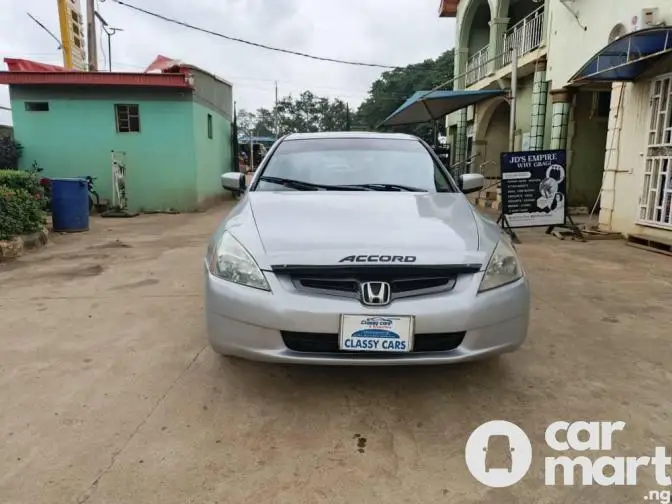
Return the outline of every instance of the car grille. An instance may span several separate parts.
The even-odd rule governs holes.
[[[462,273],[479,271],[480,265],[461,266],[390,266],[310,267],[274,266],[273,271],[280,276],[285,275],[290,279],[297,290],[319,294],[353,298],[359,298],[360,283],[371,281],[386,282],[390,284],[392,300],[406,297],[437,293],[452,290],[456,283],[458,275]]]
[[[285,331],[281,331],[283,342],[289,350],[305,353],[331,353],[353,355],[376,355],[376,352],[363,352],[343,351],[339,349],[338,340],[338,334],[324,333],[312,333]],[[415,334],[412,353],[425,353],[449,351],[458,347],[462,342],[466,333],[461,332]],[[390,352],[383,354],[389,356]]]

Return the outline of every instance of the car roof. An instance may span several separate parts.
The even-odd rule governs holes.
[[[412,135],[401,133],[389,133],[362,131],[344,131],[342,132],[326,132],[304,133],[292,133],[284,137],[283,141],[287,141],[313,139],[355,139],[359,138],[364,139],[388,139],[411,140],[418,140],[418,138]]]

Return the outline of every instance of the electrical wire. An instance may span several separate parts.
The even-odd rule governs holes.
[[[238,38],[203,28],[154,12],[145,9],[125,2],[121,0],[111,0],[115,3],[155,18],[174,24],[231,41],[237,42],[266,50],[284,53],[320,61],[356,66],[387,69],[396,69],[401,67],[396,66],[345,60],[318,56],[306,53],[271,46]]]
[[[103,34],[105,33],[103,24],[101,22],[100,31],[100,37],[99,35],[100,47],[101,53],[103,57],[103,63],[104,61],[106,67],[111,71],[111,67],[108,66],[108,59],[105,51]],[[100,10],[100,5],[98,0],[96,0],[96,3],[95,10],[99,12]]]
[[[331,86],[312,85],[294,81],[289,81],[281,80],[283,84],[298,90],[308,89],[313,90],[322,90],[336,92],[340,92],[341,95],[356,98],[360,98],[370,93],[369,89],[350,89]],[[260,90],[266,91],[273,88],[277,79],[253,77],[235,76],[231,76],[227,75],[226,79],[233,82],[235,88]],[[410,95],[403,93],[388,92],[376,95],[376,99],[393,100],[406,100]],[[147,67],[124,62],[115,62],[115,67],[135,69],[144,69]],[[269,83],[268,87],[254,85],[239,81],[245,81],[253,83]]]

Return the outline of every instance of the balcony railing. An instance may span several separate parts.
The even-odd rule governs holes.
[[[467,63],[466,84],[468,86],[477,82],[487,76],[488,72],[489,46],[487,45],[484,47],[469,58]]]
[[[507,33],[504,40],[501,67],[511,63],[512,53],[512,48],[515,47],[519,57],[524,55],[538,48],[541,44],[543,36],[544,27],[543,23],[544,19],[544,8],[542,6],[514,25]]]
[[[531,52],[539,47],[542,43],[544,28],[544,8],[540,7],[520,21],[507,31],[503,41],[502,52],[496,57],[495,64],[497,70],[511,63],[512,57],[512,47],[516,47],[519,57]],[[466,71],[466,85],[469,86],[486,77],[489,72],[489,60],[493,57],[489,53],[489,46],[486,45],[468,59]]]

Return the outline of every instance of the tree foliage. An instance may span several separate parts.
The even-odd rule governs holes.
[[[18,162],[21,157],[23,148],[20,143],[16,142],[13,138],[7,135],[2,135],[0,138],[0,169],[10,169],[14,170],[18,168]]]
[[[297,132],[339,131],[350,130],[352,126],[357,129],[373,130],[408,98],[415,92],[421,90],[430,90],[450,80],[453,76],[454,54],[450,49],[435,59],[428,59],[423,62],[385,72],[372,84],[367,97],[361,104],[355,113],[351,113],[348,104],[342,100],[317,96],[310,91],[305,91],[296,96],[288,95],[279,100],[277,106],[277,120],[280,135]],[[256,136],[274,136],[275,126],[275,119],[273,110],[261,108],[254,113],[242,110],[238,113],[238,126],[242,132]],[[430,142],[432,138],[432,124],[425,124],[394,127],[394,131],[411,133],[419,136]],[[451,89],[453,85],[449,84],[441,89]]]
[[[317,96],[310,91],[305,91],[297,96],[288,95],[279,100],[277,106],[277,116],[278,128],[281,136],[290,133],[302,132],[341,131],[349,129],[350,125],[350,113],[347,103],[339,99],[331,99]],[[242,109],[238,114],[238,124],[240,129],[247,134],[252,131],[255,136],[273,136],[275,129],[275,119],[273,111],[265,108],[259,108],[254,114]]]
[[[452,49],[445,52],[436,59],[429,59],[417,64],[412,64],[405,67],[384,72],[372,85],[368,96],[360,106],[356,115],[358,126],[368,129],[374,129],[416,91],[425,90],[430,90],[448,81],[453,77],[454,61],[454,53]],[[404,132],[414,134],[430,141],[432,136],[432,125],[427,123],[412,125],[395,127],[394,131]],[[453,89],[451,83],[441,89]]]

